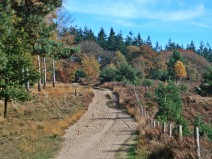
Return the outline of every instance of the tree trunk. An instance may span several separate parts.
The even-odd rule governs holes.
[[[37,56],[38,60],[38,70],[40,78],[39,77],[38,86],[38,90],[40,93],[41,89],[41,66],[40,59],[40,55]]]
[[[8,117],[7,116],[7,110],[8,98],[9,97],[5,96],[4,103],[4,118]]]
[[[46,85],[46,59],[47,58],[43,57],[43,68],[44,74],[43,85],[43,89],[45,89]]]
[[[53,58],[52,68],[53,66],[53,77],[52,75],[53,81],[53,87],[55,87],[56,78],[55,77],[55,62]]]
[[[30,83],[28,79],[26,86],[28,92],[30,89]],[[26,69],[27,73],[27,76],[29,76],[29,74],[28,71],[29,73],[28,69]]]

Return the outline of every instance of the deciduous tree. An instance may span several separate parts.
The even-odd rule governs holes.
[[[174,66],[175,76],[180,79],[181,82],[181,79],[186,77],[187,75],[187,74],[184,64],[180,61],[178,60]]]
[[[179,52],[176,51],[175,50],[170,58],[168,64],[167,62],[168,73],[170,78],[174,78],[175,77],[174,66],[178,60],[179,61],[180,61],[184,63],[185,62],[184,59]]]

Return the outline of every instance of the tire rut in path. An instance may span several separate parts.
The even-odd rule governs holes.
[[[110,108],[105,104],[110,100],[107,97],[108,94],[112,94],[112,92],[108,90],[94,90],[94,96],[93,100],[90,104],[88,110],[75,124],[71,126],[67,129],[64,137],[65,141],[62,148],[58,154],[55,159],[111,159],[115,158],[115,154],[123,143],[127,139],[131,136],[131,133],[135,131],[137,125],[135,121],[127,114],[118,109]],[[117,98],[113,95],[114,100]]]

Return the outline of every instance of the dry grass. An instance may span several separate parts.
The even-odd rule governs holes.
[[[182,159],[186,158],[189,159],[193,159],[197,158],[195,147],[194,138],[192,137],[187,137],[183,138],[183,141],[168,137],[168,136],[161,133],[161,129],[153,129],[146,126],[146,119],[140,115],[140,111],[137,105],[138,105],[136,101],[132,86],[118,83],[106,83],[102,86],[104,87],[112,89],[117,95],[119,99],[119,103],[122,107],[126,109],[128,113],[132,116],[134,116],[138,123],[138,129],[140,134],[139,139],[137,146],[137,157],[140,158],[158,159],[167,158],[171,159],[173,158],[178,159]],[[192,109],[186,113],[188,114],[192,111],[195,113],[205,111],[204,115],[209,119],[211,118],[211,107],[209,108],[207,107],[211,105],[211,98],[205,98],[197,96],[192,96],[192,100],[190,96],[190,106],[184,107],[184,111],[190,109]],[[153,100],[149,101],[149,99],[144,98],[144,95],[147,90],[144,87],[137,87],[136,89],[141,100],[142,104],[145,108],[145,109],[149,111],[150,116],[152,119],[157,111],[157,105]],[[203,159],[210,159],[212,152],[212,144],[205,140],[201,140],[201,144],[203,149],[201,154]],[[151,89],[147,91],[152,91],[154,88]],[[191,120],[193,118],[187,118]]]
[[[8,159],[21,158],[34,158],[32,159],[51,158],[56,153],[61,144],[62,140],[61,136],[64,134],[64,130],[80,118],[82,114],[86,111],[87,107],[93,96],[93,92],[92,88],[87,88],[79,86],[75,86],[67,84],[57,84],[55,88],[52,88],[50,84],[48,84],[46,89],[41,92],[38,92],[36,86],[31,90],[33,97],[31,101],[22,103],[23,104],[15,103],[9,103],[8,119],[4,119],[0,117],[0,158]],[[0,103],[0,116],[2,116],[3,112],[3,103]],[[77,92],[77,96],[75,96],[75,89]]]
[[[194,120],[198,113],[199,113],[205,118],[203,118],[206,123],[207,123],[212,120],[212,98],[210,97],[202,97],[198,95],[188,94],[186,96],[186,93],[183,97],[184,106],[183,109],[183,116],[190,120],[190,121],[194,122]]]
[[[154,159],[156,158],[160,159],[164,158],[175,159],[194,159],[198,158],[196,152],[196,144],[194,138],[188,136],[183,138],[183,140],[179,140],[179,138],[171,138],[166,134],[161,133],[161,129],[153,129],[149,128],[151,129],[146,129],[144,134],[140,135],[140,139],[137,147],[138,151],[138,152],[142,152],[143,156],[145,154],[146,158],[150,159]],[[206,159],[211,159],[212,151],[212,147],[211,143],[201,139],[200,146],[201,144],[201,158]]]

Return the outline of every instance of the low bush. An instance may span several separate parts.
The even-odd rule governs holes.
[[[76,71],[75,74],[75,81],[77,81],[81,78],[86,78],[87,76],[87,74],[82,70],[80,69]]]
[[[99,78],[101,82],[107,82],[116,81],[120,81],[126,83],[132,83],[137,85],[140,84],[139,79],[141,76],[141,74],[136,70],[128,64],[126,63],[121,63],[118,67],[117,69],[112,67],[108,66],[104,69],[101,71],[100,76]]]

